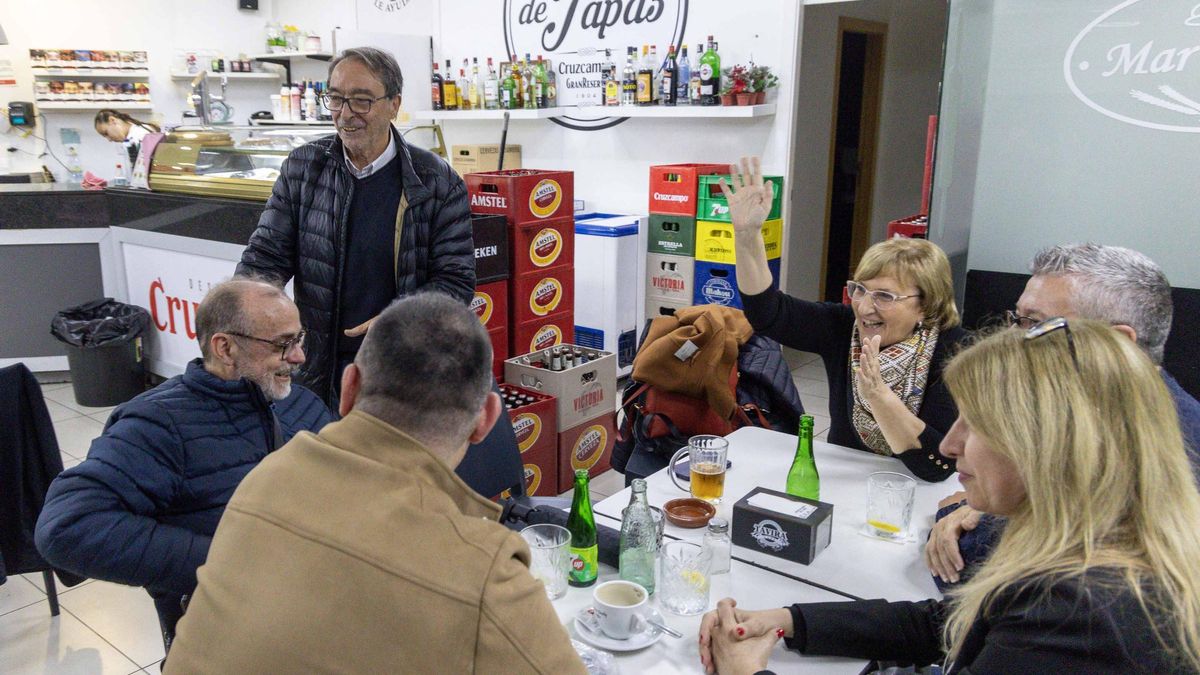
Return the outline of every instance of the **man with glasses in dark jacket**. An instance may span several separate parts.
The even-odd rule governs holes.
[[[196,330],[202,357],[187,364],[186,371],[116,408],[101,436],[93,441],[86,460],[60,474],[51,484],[35,530],[35,543],[42,556],[54,566],[88,577],[146,588],[155,601],[167,648],[183,610],[182,599],[196,588],[196,569],[204,562],[220,517],[238,484],[263,458],[301,431],[319,432],[334,416],[321,400],[305,388],[292,385],[292,373],[304,360],[305,337],[295,305],[279,288],[257,281],[237,279],[213,286],[196,312]]]
[[[376,48],[355,48],[342,51],[329,65],[329,87],[321,102],[332,112],[338,135],[311,142],[293,151],[284,163],[271,196],[238,266],[238,273],[272,277],[282,283],[295,278],[295,298],[308,334],[308,360],[300,374],[302,382],[335,408],[340,371],[353,360],[369,324],[393,299],[422,289],[437,290],[468,303],[473,296],[475,282],[473,242],[465,184],[446,162],[429,151],[407,144],[391,125],[400,107],[403,78],[393,56]]]

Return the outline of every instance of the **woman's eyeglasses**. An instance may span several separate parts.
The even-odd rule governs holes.
[[[1064,330],[1066,337],[1069,351],[1076,370],[1080,372],[1080,368],[1072,334],[1067,319],[1063,317],[1052,317],[1029,327],[1024,336],[1026,341],[1030,341],[1059,330]]]
[[[851,280],[846,282],[846,288],[849,296],[854,300],[859,300],[868,294],[871,297],[875,307],[880,309],[884,309],[890,307],[897,301],[913,297],[921,297],[920,293],[915,294],[901,295],[882,290],[870,290],[860,283]]]

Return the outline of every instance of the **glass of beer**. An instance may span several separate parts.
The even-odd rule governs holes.
[[[691,496],[715,504],[719,503],[723,495],[726,470],[728,442],[724,437],[709,435],[698,435],[690,438],[688,445],[675,453],[669,465],[669,474],[673,482],[683,491],[690,492]],[[690,487],[685,487],[680,483],[675,471],[676,464],[686,454],[689,458],[689,477]]]

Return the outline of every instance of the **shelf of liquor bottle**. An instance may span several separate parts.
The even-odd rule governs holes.
[[[84,111],[105,109],[126,110],[151,110],[153,106],[148,102],[93,101],[89,102],[79,101],[36,101],[35,106],[42,111]]]
[[[768,103],[751,106],[577,106],[536,109],[447,111],[443,110],[432,110],[412,111],[412,117],[419,119],[453,120],[502,119],[505,112],[510,113],[510,119],[541,119],[565,116],[593,118],[612,117],[711,118],[753,118],[774,115],[776,111],[776,103]]]
[[[44,68],[36,67],[31,70],[35,78],[48,78],[52,79],[65,78],[91,78],[96,77],[126,79],[143,79],[148,78],[150,73],[149,69],[93,68]]]
[[[273,72],[209,72],[208,75],[210,79],[219,81],[221,77],[226,77],[231,80],[278,80],[283,76],[282,72]],[[191,80],[199,73],[190,73],[178,71],[172,71],[170,76],[174,80]]]
[[[278,60],[287,60],[299,58],[309,58],[317,60],[327,61],[331,60],[334,55],[328,52],[305,52],[283,52],[251,55],[247,58],[251,60],[265,61]]]
[[[285,120],[263,119],[252,120],[252,124],[256,126],[302,126],[323,127],[334,128],[334,123],[330,120],[299,120],[295,121]]]

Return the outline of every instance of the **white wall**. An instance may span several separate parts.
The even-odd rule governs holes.
[[[795,121],[797,137],[793,158],[792,198],[788,292],[803,298],[818,299],[828,186],[828,168],[839,16],[850,17],[888,24],[884,63],[883,92],[871,216],[872,242],[883,239],[888,221],[919,212],[928,116],[937,113],[947,6],[943,0],[864,0],[807,5],[804,10],[799,105]]]

